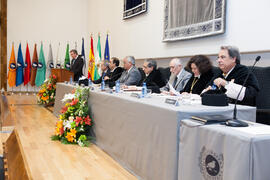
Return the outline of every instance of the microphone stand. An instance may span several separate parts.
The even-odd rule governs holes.
[[[248,123],[245,122],[238,119],[237,119],[236,115],[237,117],[237,105],[238,99],[240,95],[242,90],[246,83],[251,73],[252,72],[253,72],[255,66],[258,61],[260,60],[261,56],[257,56],[257,57],[250,71],[248,71],[248,73],[239,92],[235,101],[235,104],[233,114],[233,118],[229,120],[228,119],[225,123],[226,126],[237,127],[248,127]]]

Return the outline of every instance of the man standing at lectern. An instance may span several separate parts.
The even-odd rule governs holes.
[[[78,81],[81,76],[83,75],[82,70],[84,63],[83,58],[80,54],[79,56],[77,50],[73,49],[71,50],[70,51],[70,55],[72,59],[71,64],[71,70],[74,74],[74,81]]]

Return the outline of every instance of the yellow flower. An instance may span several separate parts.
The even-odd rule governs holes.
[[[73,142],[74,140],[73,135],[72,137],[71,133],[67,133],[67,135],[65,136],[69,142]]]
[[[70,129],[70,135],[74,137],[76,137],[76,133],[77,133],[76,129]]]

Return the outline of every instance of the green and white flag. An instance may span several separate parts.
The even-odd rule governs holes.
[[[37,72],[36,76],[35,83],[37,87],[41,86],[44,82],[46,77],[46,66],[44,54],[43,49],[43,44],[41,43],[40,51],[39,56],[38,63]]]
[[[69,44],[68,42],[66,49],[66,54],[64,64],[64,68],[70,70],[70,63],[69,50]]]

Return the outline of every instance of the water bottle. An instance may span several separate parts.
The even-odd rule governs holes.
[[[89,87],[92,86],[92,82],[90,77],[88,80],[88,85]]]
[[[142,88],[142,98],[146,97],[147,95],[147,90],[146,83],[144,81]]]
[[[115,93],[119,93],[120,91],[120,83],[118,79],[116,82],[115,89]]]
[[[212,90],[216,90],[217,88],[217,87],[214,83],[211,87]]]
[[[101,86],[101,90],[104,91],[105,89],[105,83],[104,79],[102,79]]]
[[[73,84],[73,80],[71,75],[70,78],[70,82],[68,83]]]

